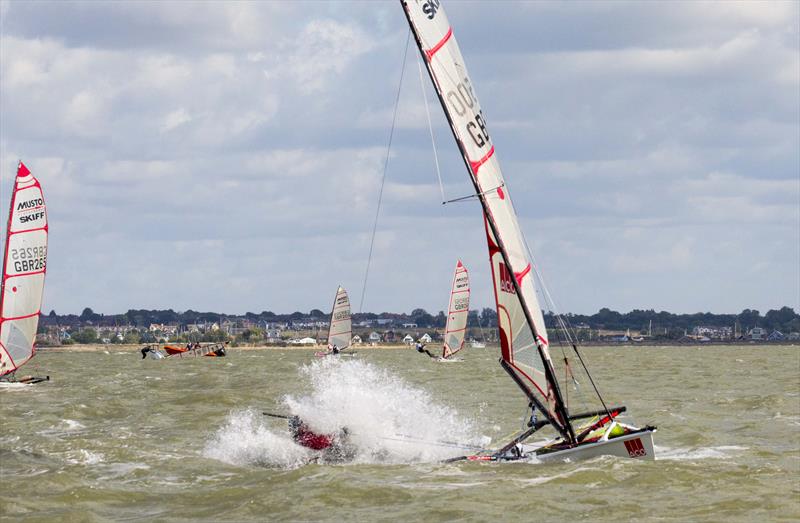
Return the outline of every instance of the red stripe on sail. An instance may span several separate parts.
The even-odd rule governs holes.
[[[470,161],[470,167],[477,178],[478,170],[482,165],[488,161],[490,157],[494,154],[495,150],[493,144],[488,153],[479,160],[475,162]]]
[[[514,273],[517,281],[520,286],[522,285],[522,279],[530,272],[531,268],[531,264],[529,263],[526,268],[522,271],[518,273]]]
[[[37,311],[37,312],[27,315],[20,316],[16,317],[13,317],[3,318],[3,321],[13,321],[17,320],[26,319],[40,315],[41,311]]]
[[[443,38],[432,48],[426,51],[425,52],[429,61],[432,60],[434,54],[438,52],[447,42],[452,36],[453,32],[451,27]]]

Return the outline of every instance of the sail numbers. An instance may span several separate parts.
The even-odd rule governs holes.
[[[477,147],[482,148],[490,142],[490,138],[483,117],[481,109],[477,114],[472,110],[479,106],[468,77],[464,77],[462,81],[456,84],[455,89],[448,91],[445,97],[452,110],[459,116],[468,118],[469,120],[466,124],[466,130],[473,140]]]

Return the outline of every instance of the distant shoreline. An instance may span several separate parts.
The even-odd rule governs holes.
[[[722,346],[792,346],[799,345],[792,341],[740,341],[683,343],[679,342],[665,342],[635,342],[613,343],[591,342],[581,343],[579,347],[602,347],[612,349],[623,349],[637,347],[661,347],[666,348],[689,347]],[[140,350],[148,344],[75,344],[71,345],[37,347],[37,352],[101,352],[105,351],[124,352],[135,352]],[[226,350],[237,351],[251,351],[272,350],[323,351],[327,349],[327,345],[243,345],[241,346],[228,346]],[[360,344],[347,350],[355,351],[392,350],[414,350],[414,345],[396,344],[382,344],[374,345]],[[499,349],[499,345],[488,344],[486,349],[473,349],[467,345],[464,350],[474,350]],[[428,343],[427,347],[440,346],[436,343]],[[176,344],[176,346],[183,346],[183,344]]]

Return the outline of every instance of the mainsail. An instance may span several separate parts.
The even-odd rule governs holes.
[[[349,347],[351,343],[352,332],[351,319],[351,310],[349,298],[345,289],[339,286],[337,291],[332,310],[329,331],[328,344],[343,349]]]
[[[536,401],[556,428],[567,438],[572,439],[566,408],[561,400],[548,349],[548,336],[536,293],[532,263],[487,128],[486,122],[451,27],[439,0],[401,0],[410,25],[483,208],[498,316],[502,358],[516,376],[529,390],[532,401]]]
[[[442,358],[448,358],[459,351],[463,348],[469,310],[470,285],[468,272],[459,259],[455,269],[448,308],[448,314],[444,337],[443,351]]]
[[[0,376],[14,372],[33,356],[35,338],[37,330],[43,293],[46,267],[48,230],[46,210],[41,185],[21,161],[18,166],[14,188],[12,193],[3,261],[2,290],[0,294]]]

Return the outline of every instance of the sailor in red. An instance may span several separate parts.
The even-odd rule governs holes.
[[[300,445],[315,450],[324,450],[330,447],[333,443],[334,437],[331,435],[318,434],[314,432],[297,416],[293,416],[289,418],[289,427],[293,440]]]
[[[313,431],[297,416],[292,416],[288,418],[289,429],[295,443],[312,450],[320,451],[323,460],[333,462],[338,462],[351,460],[355,454],[355,449],[349,441],[349,432],[346,428],[342,428],[338,433],[332,434],[319,434]]]

